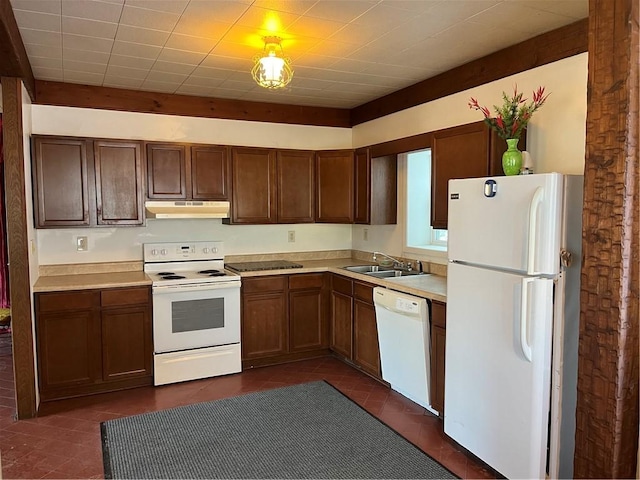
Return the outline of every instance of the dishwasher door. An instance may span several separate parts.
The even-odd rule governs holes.
[[[430,326],[428,305],[426,299],[412,296],[376,286],[373,293],[378,332],[383,379],[389,383],[392,389],[432,412],[439,414],[431,408],[429,387],[430,377]]]

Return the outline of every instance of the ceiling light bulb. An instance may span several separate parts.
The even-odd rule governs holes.
[[[265,37],[265,46],[263,55],[256,57],[254,66],[251,73],[255,81],[261,86],[268,89],[275,89],[284,88],[291,80],[294,72],[291,68],[289,59],[283,57],[282,53],[281,40],[277,37]],[[278,48],[281,52],[278,56]]]

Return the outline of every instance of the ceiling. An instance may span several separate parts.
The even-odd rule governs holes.
[[[573,23],[588,16],[588,0],[10,0],[35,79],[138,90],[295,105],[353,108],[542,33]],[[263,51],[263,36],[280,35],[285,56],[291,57],[294,74],[292,82],[284,91],[270,91],[256,85],[250,74],[254,57]]]

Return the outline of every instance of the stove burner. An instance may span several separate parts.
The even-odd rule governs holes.
[[[157,275],[163,277],[161,276],[176,275],[172,272],[160,272],[158,273],[157,274]]]
[[[217,277],[226,276],[226,274],[222,272],[218,272],[214,273],[208,274],[209,277]]]
[[[164,280],[177,280],[187,278],[185,277],[180,275],[168,274],[170,275],[165,275],[161,277]]]
[[[212,269],[208,270],[204,270],[196,272],[199,274],[203,274],[207,275],[209,274],[213,274],[222,273],[218,270]]]

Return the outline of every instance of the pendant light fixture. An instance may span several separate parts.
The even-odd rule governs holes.
[[[265,45],[263,54],[256,57],[254,66],[251,72],[252,76],[259,86],[272,90],[280,89],[287,86],[293,77],[293,71],[291,67],[289,58],[284,57],[281,42],[281,38],[276,36],[263,37]]]

